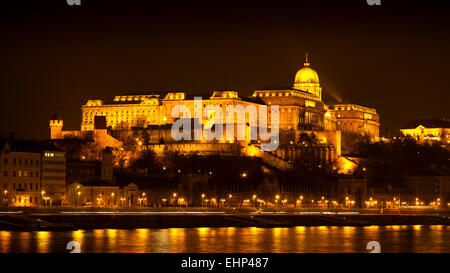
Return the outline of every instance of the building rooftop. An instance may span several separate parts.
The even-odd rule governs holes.
[[[230,91],[216,91],[209,93],[193,93],[193,94],[181,91],[171,92],[161,92],[157,91],[151,92],[134,92],[121,95],[115,96],[113,100],[106,102],[106,105],[111,104],[115,104],[119,105],[124,104],[140,104],[146,100],[194,100],[195,97],[199,97],[205,100],[210,100],[216,93],[215,99],[239,99],[243,101],[255,103],[260,104],[264,104],[260,99],[252,97],[243,97],[236,94],[236,97],[226,96],[221,97],[217,95],[227,93],[238,93],[235,91]],[[96,106],[103,105],[103,101],[97,100],[90,100],[85,106]]]
[[[47,142],[38,141],[30,140],[10,140],[0,139],[0,148],[3,150],[7,150],[13,152],[41,153],[43,151],[60,151],[60,149],[56,147],[53,143]]]
[[[426,128],[450,128],[450,118],[442,118],[438,119],[429,119],[415,120],[410,122],[405,126],[401,128],[403,129],[414,129],[421,125]]]

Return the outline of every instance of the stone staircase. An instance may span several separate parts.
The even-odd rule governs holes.
[[[260,146],[260,145],[253,144],[250,146],[257,148],[260,152],[263,163],[267,164],[269,166],[277,170],[280,170],[284,172],[294,168],[293,164],[292,164],[280,157],[271,152],[262,150]]]

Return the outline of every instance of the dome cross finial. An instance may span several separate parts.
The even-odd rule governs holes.
[[[306,52],[305,61],[304,66],[309,66],[310,65],[309,60],[308,52]]]

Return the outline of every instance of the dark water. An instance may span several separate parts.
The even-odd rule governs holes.
[[[177,252],[309,252],[317,253],[322,252],[370,252],[366,248],[368,241],[378,241],[381,246],[381,252],[450,252],[450,226],[419,226],[324,227],[259,228],[181,228],[159,229],[135,229],[131,230],[107,229],[54,232],[39,231],[33,232],[0,231],[0,252],[69,252],[66,248],[67,243],[74,240],[80,243],[81,252],[134,252],[138,253]]]

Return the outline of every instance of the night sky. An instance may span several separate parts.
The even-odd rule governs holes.
[[[110,102],[115,95],[138,92],[183,90],[190,93],[210,93],[214,90],[235,90],[246,97],[255,89],[292,86],[296,71],[302,67],[306,50],[310,55],[311,66],[318,71],[321,84],[328,96],[376,108],[381,116],[382,132],[394,131],[414,119],[450,116],[450,7],[443,1],[382,1],[382,6],[368,6],[366,0],[338,1],[219,1],[179,1],[81,0],[81,6],[68,6],[66,0],[44,1],[2,1],[0,12],[0,52],[1,56],[0,91],[0,136],[8,136],[11,132],[20,138],[45,139],[49,136],[48,121],[56,108],[62,114],[66,130],[80,129],[80,109],[87,99],[102,99]]]

